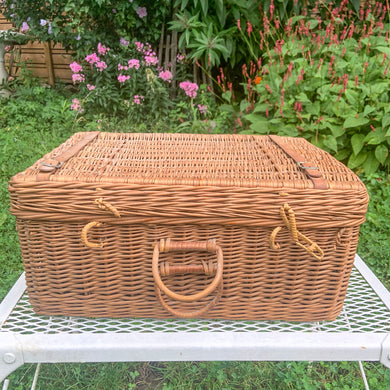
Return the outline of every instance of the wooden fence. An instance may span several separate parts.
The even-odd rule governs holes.
[[[13,76],[17,75],[18,71],[17,63],[19,60],[27,63],[27,67],[32,70],[34,75],[41,78],[49,83],[53,85],[57,78],[64,82],[72,82],[72,73],[69,66],[72,60],[70,55],[59,45],[54,46],[50,43],[29,42],[27,45],[16,45],[14,48],[14,52],[6,54],[5,59],[7,69],[12,77]],[[5,19],[0,9],[0,30],[7,30],[13,27],[11,23]],[[19,57],[17,61],[15,60]]]

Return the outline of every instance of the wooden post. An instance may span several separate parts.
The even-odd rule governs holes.
[[[47,68],[48,74],[48,81],[51,86],[55,86],[55,77],[53,63],[51,47],[51,43],[52,42],[48,41],[44,43],[44,48],[45,60]]]
[[[164,37],[165,27],[165,23],[163,23],[163,25],[161,29],[161,33],[159,45],[158,54],[159,65],[162,66],[163,53],[164,47]]]

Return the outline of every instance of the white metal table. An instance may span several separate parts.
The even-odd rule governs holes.
[[[339,318],[332,322],[299,323],[276,321],[245,321],[173,319],[169,320],[145,319],[97,319],[57,316],[53,317],[36,315],[29,304],[23,274],[0,305],[0,383],[11,373],[25,363],[107,362],[176,361],[372,361],[379,361],[390,369],[390,293],[357,255],[344,306]]]

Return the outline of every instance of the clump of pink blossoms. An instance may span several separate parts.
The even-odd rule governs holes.
[[[95,64],[95,65],[97,69],[101,72],[105,69],[107,68],[107,64],[103,61],[100,61]]]
[[[125,82],[129,79],[130,79],[130,76],[129,75],[125,75],[119,74],[117,78],[120,83],[124,83]]]
[[[138,7],[137,11],[136,12],[140,18],[143,18],[147,16],[147,12],[146,7]]]
[[[129,68],[133,68],[133,67],[137,70],[139,69],[140,65],[140,63],[138,59],[130,59],[128,62],[128,64]]]
[[[198,104],[198,108],[200,113],[202,114],[206,114],[207,112],[207,105],[202,105]]]
[[[93,54],[90,54],[85,57],[85,61],[91,64],[92,64],[96,63],[100,61],[100,59],[97,55],[96,53],[91,53]]]
[[[187,96],[188,96],[191,98],[195,98],[197,95],[198,85],[189,81],[184,81],[179,84],[180,88],[184,90]]]
[[[82,66],[76,62],[74,62],[69,65],[72,71],[72,72],[77,73],[81,72],[82,70]]]
[[[173,77],[172,73],[168,70],[164,71],[162,71],[160,72],[158,77],[165,81],[169,82],[169,83],[171,82]]]
[[[139,95],[135,95],[133,99],[133,103],[139,105],[140,105],[143,100],[144,100],[144,96]]]
[[[97,50],[98,48],[98,53],[101,55],[105,55],[110,49],[111,48],[107,47],[104,46],[100,43],[98,43]]]
[[[81,106],[81,105],[80,101],[76,98],[75,97],[72,101],[71,110],[78,111],[78,112],[82,112],[83,110]]]
[[[72,79],[73,83],[80,82],[80,83],[85,81],[85,76],[83,74],[75,73],[73,74],[72,75]]]

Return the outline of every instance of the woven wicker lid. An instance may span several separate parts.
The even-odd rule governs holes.
[[[33,181],[139,184],[174,185],[238,187],[284,188],[307,189],[313,188],[328,189],[363,189],[364,185],[353,172],[326,152],[312,145],[302,138],[276,137],[245,135],[225,135],[146,133],[87,133],[76,134],[23,172],[15,176],[12,180],[27,182]]]

